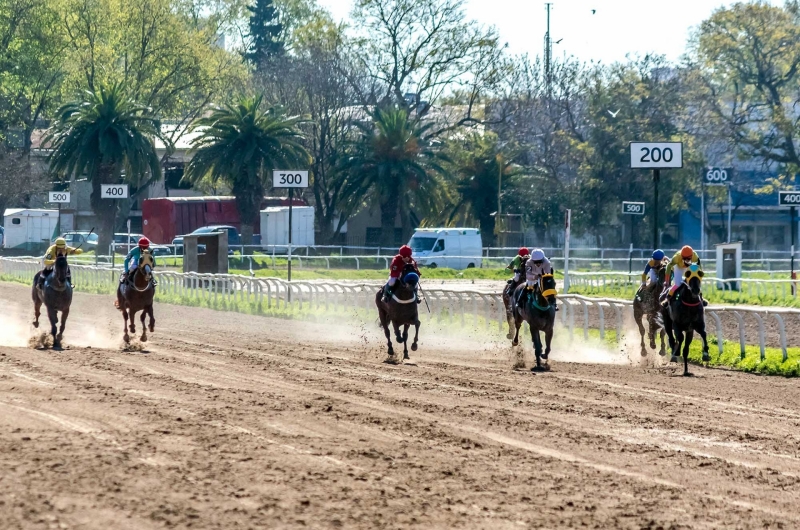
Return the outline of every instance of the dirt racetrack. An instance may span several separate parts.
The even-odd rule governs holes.
[[[800,392],[797,381],[692,367],[696,377],[683,378],[676,367],[647,368],[628,364],[581,364],[555,361],[549,374],[513,371],[508,343],[471,344],[467,339],[434,337],[423,328],[416,366],[384,365],[383,336],[373,323],[348,326],[319,325],[166,305],[156,307],[157,328],[145,351],[123,351],[119,340],[121,320],[109,297],[77,294],[62,351],[30,349],[28,290],[19,285],[0,284],[3,315],[0,329],[0,528],[538,528],[581,527],[616,528],[795,528],[800,526]],[[555,351],[556,359],[593,358],[591,351]]]

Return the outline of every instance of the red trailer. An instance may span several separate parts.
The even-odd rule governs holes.
[[[143,232],[154,244],[171,244],[176,236],[187,234],[200,227],[212,225],[231,225],[241,232],[241,219],[233,196],[212,196],[210,197],[173,197],[146,199],[142,202]],[[265,197],[261,205],[261,209],[271,206],[289,206],[289,199],[285,197]],[[260,217],[256,216],[253,222],[254,234],[260,234]],[[293,205],[300,206],[308,205],[302,198],[293,198]]]

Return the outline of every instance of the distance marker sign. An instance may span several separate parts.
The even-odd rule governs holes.
[[[704,184],[709,185],[725,185],[731,183],[733,178],[733,168],[728,167],[728,168],[713,167],[711,168],[707,168],[702,171],[702,176]]]
[[[50,191],[49,194],[49,203],[67,204],[70,203],[70,192],[54,192]]]
[[[307,188],[309,184],[308,171],[306,170],[273,170],[273,188]]]
[[[779,191],[779,206],[800,206],[800,191]]]
[[[644,215],[645,211],[645,202],[636,202],[622,201],[622,214],[640,215]]]
[[[127,199],[129,196],[129,188],[128,184],[101,184],[101,199]]]
[[[657,169],[674,168],[682,168],[682,142],[630,142],[631,156],[631,168]]]

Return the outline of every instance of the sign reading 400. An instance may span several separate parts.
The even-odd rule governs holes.
[[[106,199],[127,199],[129,196],[129,188],[128,184],[101,184],[101,198]]]
[[[307,188],[309,184],[308,171],[306,170],[273,170],[273,188]]]
[[[779,191],[779,206],[800,206],[800,191]]]

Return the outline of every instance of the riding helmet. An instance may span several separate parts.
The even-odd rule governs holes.
[[[55,246],[61,248],[66,247],[66,242],[64,238],[63,238],[60,237],[55,240]]]
[[[664,251],[660,249],[658,249],[654,251],[652,255],[652,259],[656,261],[660,261],[664,259],[665,255]]]
[[[139,247],[145,247],[145,248],[150,246],[150,242],[148,238],[147,237],[143,237],[139,239],[138,244]]]
[[[404,257],[405,258],[410,258],[412,255],[412,250],[408,245],[404,245],[400,247],[399,252],[400,256]]]
[[[529,256],[530,254],[530,252],[528,248],[526,247],[521,247],[519,250],[518,255],[521,256]]]
[[[694,253],[693,248],[687,245],[681,248],[681,257],[685,259],[690,259],[693,257]]]
[[[532,251],[530,260],[531,259],[535,262],[539,261],[543,261],[545,259],[545,255],[543,251],[543,250],[537,248]]]

